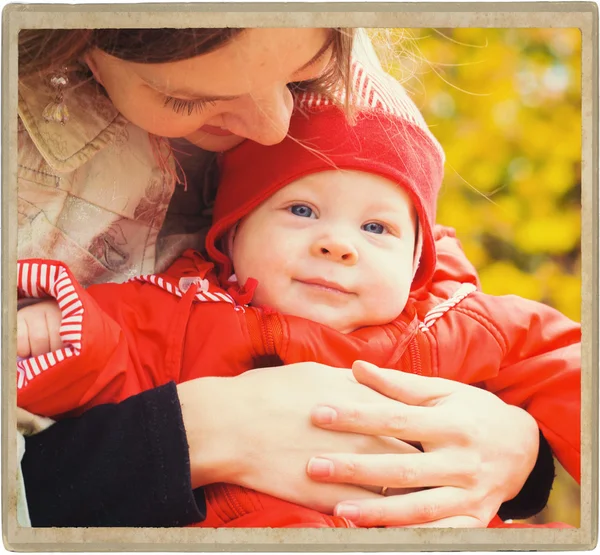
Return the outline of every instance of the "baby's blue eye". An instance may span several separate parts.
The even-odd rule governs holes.
[[[382,234],[385,230],[384,226],[381,224],[375,222],[372,222],[362,225],[362,229],[370,233],[378,234]]]
[[[290,207],[290,211],[296,216],[310,218],[313,214],[313,210],[309,207],[305,205],[303,205],[297,204]]]

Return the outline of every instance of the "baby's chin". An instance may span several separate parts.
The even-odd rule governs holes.
[[[335,306],[319,303],[311,303],[306,300],[302,301],[300,297],[296,299],[288,297],[283,299],[274,299],[262,295],[258,288],[251,305],[269,310],[274,310],[282,314],[305,319],[331,328],[343,334],[349,334],[361,328],[388,324],[395,319],[404,307],[390,305],[384,310],[368,310],[360,311],[356,305]],[[398,313],[390,314],[397,309]]]
[[[368,323],[357,322],[355,318],[349,317],[342,314],[336,313],[331,310],[315,310],[313,306],[311,310],[279,310],[284,314],[307,319],[335,330],[343,334],[348,334],[362,327],[369,325]]]
[[[307,311],[301,310],[297,311],[289,310],[291,311],[278,310],[284,314],[304,318],[331,328],[343,334],[349,334],[363,328],[367,327],[385,325],[395,320],[398,315],[391,316],[385,315],[379,315],[368,318],[366,315],[345,315],[328,311]]]
[[[320,310],[315,306],[307,307],[305,306],[299,307],[266,302],[261,302],[256,297],[250,305],[265,310],[274,310],[285,315],[305,319],[331,328],[341,333],[346,334],[350,333],[361,327],[369,324],[356,324],[349,318],[337,313],[333,313],[333,310]]]

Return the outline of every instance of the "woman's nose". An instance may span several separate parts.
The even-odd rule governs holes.
[[[266,146],[277,144],[283,140],[287,134],[293,109],[293,97],[289,89],[285,86],[275,90],[269,91],[260,97],[256,96],[249,98],[247,103],[236,119],[236,125],[228,126],[231,131]]]
[[[326,238],[315,241],[312,246],[312,254],[315,256],[328,259],[332,261],[348,265],[353,265],[357,263],[358,259],[358,253],[356,249],[350,241],[338,240],[330,238]]]

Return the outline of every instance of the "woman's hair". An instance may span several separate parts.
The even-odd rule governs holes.
[[[19,34],[19,78],[35,74],[47,75],[65,67],[72,71],[77,67],[81,70],[88,71],[81,64],[84,54],[93,48],[97,48],[117,58],[128,61],[148,64],[180,61],[211,52],[223,46],[245,30],[241,28],[216,28],[182,29],[163,28],[159,29],[91,29],[69,30],[22,30]],[[330,63],[322,76],[309,82],[292,84],[294,90],[312,90],[326,95],[341,85],[350,86],[350,60],[353,38],[353,28],[331,28],[331,37],[333,53]]]

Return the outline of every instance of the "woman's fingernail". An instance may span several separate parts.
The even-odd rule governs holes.
[[[308,471],[312,476],[319,477],[328,477],[333,474],[334,466],[332,461],[326,459],[320,458],[310,458],[308,465]]]
[[[360,517],[360,508],[354,505],[342,504],[336,507],[334,512],[335,516],[347,518],[353,520],[358,520]]]
[[[314,409],[313,416],[316,421],[321,424],[332,424],[337,416],[337,412],[333,408],[325,406],[321,406]]]

